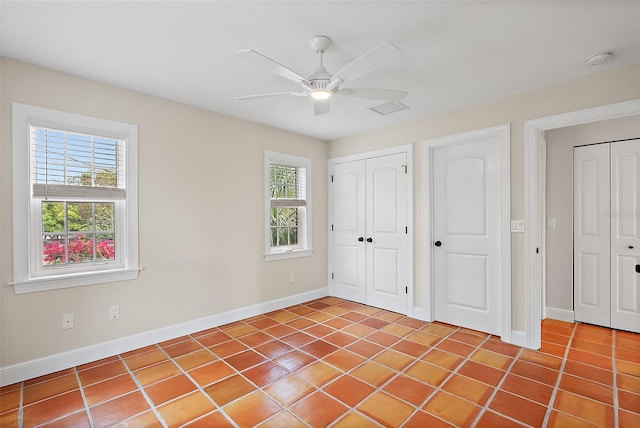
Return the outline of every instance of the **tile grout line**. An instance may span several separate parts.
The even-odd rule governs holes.
[[[612,331],[612,366],[613,378],[612,387],[614,414],[614,427],[617,428],[619,427],[619,411],[620,413],[619,405],[619,401],[617,383],[617,370],[616,347],[616,338],[617,338],[615,329],[611,329]]]
[[[24,381],[20,383],[20,399],[18,417],[18,427],[22,428],[24,423]]]
[[[78,367],[74,367],[73,370],[77,381],[79,386],[79,390],[83,401],[89,422],[91,428],[95,428],[95,422],[94,424],[92,413],[91,415],[90,409],[84,390],[77,368]]]
[[[559,386],[561,382],[564,371],[573,340],[574,340],[578,325],[576,322],[573,326],[572,332],[567,343],[560,367],[558,371],[558,377],[555,384],[550,397],[542,424],[542,428],[546,428],[548,424],[549,420],[553,407]]]

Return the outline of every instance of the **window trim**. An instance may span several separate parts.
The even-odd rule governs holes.
[[[12,103],[13,195],[13,279],[14,292],[18,294],[134,279],[138,277],[139,270],[138,257],[138,127],[135,125],[17,103]],[[122,256],[120,265],[99,264],[92,270],[69,272],[58,271],[45,276],[36,264],[38,257],[35,251],[40,251],[37,227],[39,223],[36,206],[40,206],[40,200],[32,197],[31,180],[31,155],[30,126],[62,129],[68,132],[79,132],[124,140],[126,147],[126,197],[122,211],[121,228],[116,234],[122,237],[121,248]]]
[[[265,246],[264,253],[265,261],[280,260],[301,257],[306,257],[312,255],[312,173],[312,160],[309,158],[265,150],[264,155],[264,215],[265,219],[264,228],[264,238]],[[271,207],[270,188],[270,168],[271,164],[276,164],[301,168],[306,168],[305,181],[306,196],[305,194],[306,206],[304,212],[303,225],[302,230],[305,242],[304,246],[300,248],[291,248],[275,249],[270,245],[271,239],[271,222],[270,211]]]

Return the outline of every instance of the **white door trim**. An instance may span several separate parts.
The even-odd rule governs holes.
[[[544,220],[539,214],[540,200],[545,197],[544,190],[540,188],[540,169],[539,148],[545,131],[553,129],[640,114],[640,98],[628,101],[525,121],[524,159],[525,163],[524,173],[525,185],[525,246],[524,252],[525,260],[525,292],[524,296],[525,324],[525,331],[524,346],[534,349],[539,349],[541,345],[541,330],[540,332],[542,286],[540,264],[541,253],[536,253],[536,249],[541,247],[540,231],[544,228]]]
[[[407,277],[408,286],[407,301],[407,316],[414,317],[414,246],[413,197],[413,144],[405,144],[378,150],[365,152],[357,154],[331,158],[328,161],[328,187],[329,191],[328,198],[328,285],[329,295],[333,295],[331,276],[331,272],[333,272],[331,252],[333,245],[333,241],[331,231],[331,225],[333,221],[331,176],[333,165],[340,163],[362,160],[394,154],[405,153],[407,166],[407,225],[408,229],[407,240],[408,251],[407,270],[408,268]]]
[[[510,219],[510,124],[498,126],[424,141],[421,144],[422,155],[421,160],[421,175],[422,193],[421,197],[422,225],[421,247],[422,251],[423,277],[422,291],[425,297],[424,318],[428,321],[434,321],[434,297],[433,272],[432,265],[433,261],[432,246],[432,202],[433,192],[431,167],[433,150],[437,148],[467,143],[472,140],[499,138],[501,143],[501,166],[502,172],[501,181],[503,185],[501,191],[502,205],[500,209],[503,228],[501,247],[502,251],[502,275],[501,293],[503,297],[501,306],[502,312],[501,339],[511,344],[511,244]]]

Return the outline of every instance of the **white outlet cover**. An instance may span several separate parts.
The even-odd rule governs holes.
[[[511,220],[511,232],[524,232],[524,220]]]

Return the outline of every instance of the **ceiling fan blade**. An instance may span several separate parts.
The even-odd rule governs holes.
[[[330,99],[327,99],[323,100],[314,100],[314,111],[315,115],[320,115],[328,113],[330,109]]]
[[[338,84],[355,80],[364,76],[372,72],[400,56],[402,52],[398,47],[388,42],[386,42],[369,51],[357,58],[337,72],[332,76],[330,84],[333,88]],[[338,82],[340,79],[342,82]]]
[[[297,82],[307,81],[307,79],[298,73],[288,68],[274,60],[256,51],[249,49],[236,51],[236,54],[241,56],[249,61],[259,65],[260,66],[265,67],[275,73],[287,79]]]
[[[277,92],[275,93],[269,93],[252,95],[235,97],[236,100],[242,100],[262,98],[273,97],[287,95],[301,96],[305,96],[308,94],[305,92]]]
[[[337,94],[361,98],[390,101],[400,101],[406,97],[408,93],[403,91],[373,88],[347,88],[337,91],[336,94]]]

